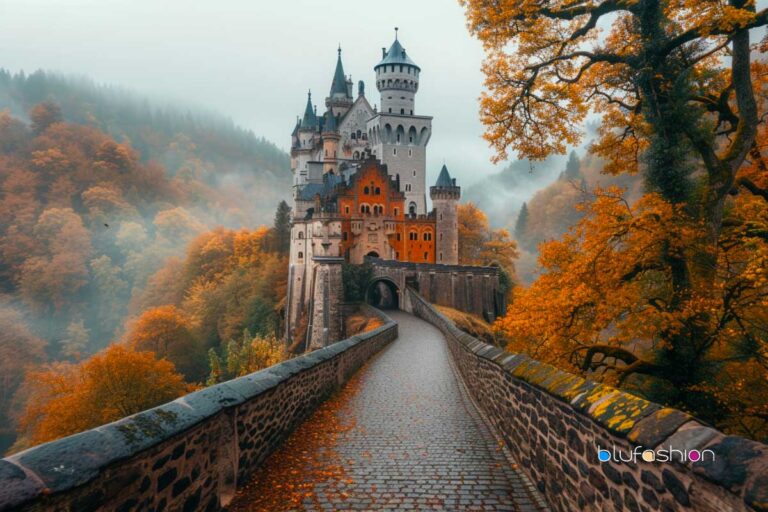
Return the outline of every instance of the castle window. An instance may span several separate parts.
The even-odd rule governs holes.
[[[425,261],[428,260],[428,252],[424,252],[424,259]]]
[[[408,154],[409,157],[412,157],[412,149],[409,149]]]
[[[410,115],[413,115],[413,111],[411,108],[410,113]]]
[[[413,170],[413,177],[416,177],[416,170]]]
[[[441,242],[443,239],[443,234],[442,231],[439,235],[439,238]]]
[[[302,260],[304,256],[303,254],[304,253],[300,251],[299,253],[298,251],[298,259],[301,260]]]
[[[439,220],[443,221],[441,220],[443,220],[443,216],[441,212],[440,214],[439,216]]]
[[[410,232],[409,233],[409,240],[414,241],[418,240],[418,234],[416,231],[412,231]]]
[[[356,134],[354,133],[351,134],[351,139],[354,140],[356,140]]]
[[[439,254],[439,261],[442,261],[443,259],[443,255],[441,251]]]
[[[298,238],[301,239],[305,238],[304,237],[304,233],[300,231],[298,234]]]
[[[388,110],[388,113],[392,113],[392,111],[391,106]]]
[[[380,187],[376,187],[375,190],[375,195],[379,195],[381,194],[381,190]]]
[[[401,241],[401,234],[398,232],[396,235],[396,239],[397,241]]]
[[[394,210],[394,216],[398,216],[399,214],[399,208],[395,207]],[[399,239],[399,234],[398,236],[398,241]]]
[[[413,136],[409,136],[409,143],[413,143]],[[410,155],[411,149],[410,151],[409,149],[409,157]]]
[[[365,186],[364,189],[364,194],[369,194],[370,190],[368,186]]]
[[[401,110],[400,114],[404,114],[405,113],[405,109],[401,108]]]
[[[350,207],[347,205],[345,205],[344,210],[345,214],[349,214],[350,212]]]
[[[411,184],[406,184],[405,186],[405,190],[406,192],[410,192],[411,190]]]
[[[393,155],[396,156],[397,154],[397,149],[395,148],[393,148]]]
[[[423,235],[424,242],[425,241],[431,241],[432,237],[432,236],[431,232],[425,232]]]

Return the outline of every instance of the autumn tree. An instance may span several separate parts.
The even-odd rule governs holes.
[[[41,134],[50,126],[63,120],[60,108],[54,101],[45,101],[34,106],[29,113],[32,125],[32,129],[35,134]]]
[[[21,439],[15,448],[19,449],[38,444],[83,431],[153,407],[172,400],[191,390],[169,361],[156,359],[152,353],[135,351],[121,344],[115,344],[78,365],[59,363],[28,371],[25,384],[29,389],[29,397],[19,423],[19,434]]]
[[[465,0],[471,30],[482,40],[488,57],[484,68],[489,92],[482,97],[481,115],[487,127],[486,136],[500,160],[512,149],[521,157],[540,159],[580,142],[582,121],[590,111],[603,118],[591,151],[605,159],[607,173],[642,173],[649,193],[632,208],[615,189],[597,198],[573,233],[542,248],[541,263],[546,271],[520,303],[528,315],[516,307],[507,320],[519,326],[513,315],[535,322],[533,311],[544,309],[541,320],[556,329],[566,321],[568,334],[549,335],[543,332],[538,342],[542,352],[574,355],[573,365],[585,372],[606,372],[607,379],[650,378],[657,384],[675,390],[666,398],[705,416],[722,413],[717,390],[706,389],[728,364],[714,349],[715,345],[727,352],[753,346],[743,361],[760,362],[759,336],[750,327],[735,329],[732,294],[722,293],[746,267],[733,267],[728,248],[753,246],[761,235],[752,222],[728,209],[730,194],[746,192],[764,200],[768,194],[748,176],[737,180],[746,158],[763,162],[756,138],[765,89],[759,63],[751,63],[749,30],[766,24],[768,9],[757,12],[753,1],[659,2],[655,0],[576,2],[554,2]],[[760,291],[762,285],[745,274],[737,296],[746,297],[741,286]],[[557,343],[570,335],[578,346],[556,350]],[[578,302],[555,310],[547,307],[564,299]],[[736,240],[723,245],[733,228],[742,229]]]
[[[152,352],[156,357],[168,359],[188,380],[193,381],[201,379],[204,374],[205,356],[199,344],[190,331],[189,321],[175,306],[167,305],[147,310],[135,321],[127,335],[128,345],[134,350]]]
[[[17,309],[4,305],[0,305],[0,437],[4,438],[9,437],[13,430],[11,419],[11,406],[14,395],[24,379],[26,369],[42,364],[46,359],[45,349],[46,345],[45,341],[33,333],[22,314]]]
[[[489,225],[487,217],[483,211],[478,208],[475,204],[470,202],[459,205],[457,214],[458,220],[458,259],[460,264],[469,265],[479,264],[479,255],[482,243],[486,236],[489,229]]]
[[[459,263],[467,265],[486,265],[497,264],[504,268],[512,277],[514,273],[514,261],[518,256],[516,243],[511,237],[508,231],[504,229],[492,230],[489,225],[487,217],[484,212],[472,203],[459,204],[458,211]]]
[[[253,337],[247,328],[239,340],[231,340],[225,345],[221,356],[212,348],[209,353],[210,374],[207,383],[210,385],[248,374],[274,365],[286,359],[287,355],[284,343],[273,335]]]

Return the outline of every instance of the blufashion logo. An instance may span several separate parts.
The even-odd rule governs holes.
[[[685,450],[676,449],[671,446],[658,448],[654,450],[644,448],[639,446],[634,448],[631,452],[627,452],[613,445],[610,450],[597,446],[598,460],[601,462],[629,462],[636,463],[639,459],[645,462],[669,462],[673,461],[684,462],[694,462],[710,460],[715,461],[715,453],[710,449],[702,450]]]

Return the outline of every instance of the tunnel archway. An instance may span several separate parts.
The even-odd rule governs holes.
[[[368,286],[366,292],[366,302],[371,305],[379,309],[399,309],[399,289],[395,283],[389,278],[375,278]]]

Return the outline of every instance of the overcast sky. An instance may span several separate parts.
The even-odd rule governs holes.
[[[287,149],[296,115],[302,113],[309,87],[320,110],[330,87],[339,42],[342,47],[345,72],[365,81],[369,102],[380,103],[373,81],[373,67],[381,57],[381,47],[392,44],[395,26],[400,27],[400,41],[422,70],[416,113],[434,116],[432,137],[428,149],[428,180],[434,180],[444,159],[464,186],[498,169],[489,162],[491,152],[481,137],[483,129],[478,119],[478,101],[484,79],[480,70],[483,54],[481,45],[467,33],[463,11],[456,0],[391,0],[385,3],[369,1],[243,0],[0,0],[0,66],[12,71],[44,69],[92,77],[97,82],[124,86],[142,93],[193,103],[219,112]]]

